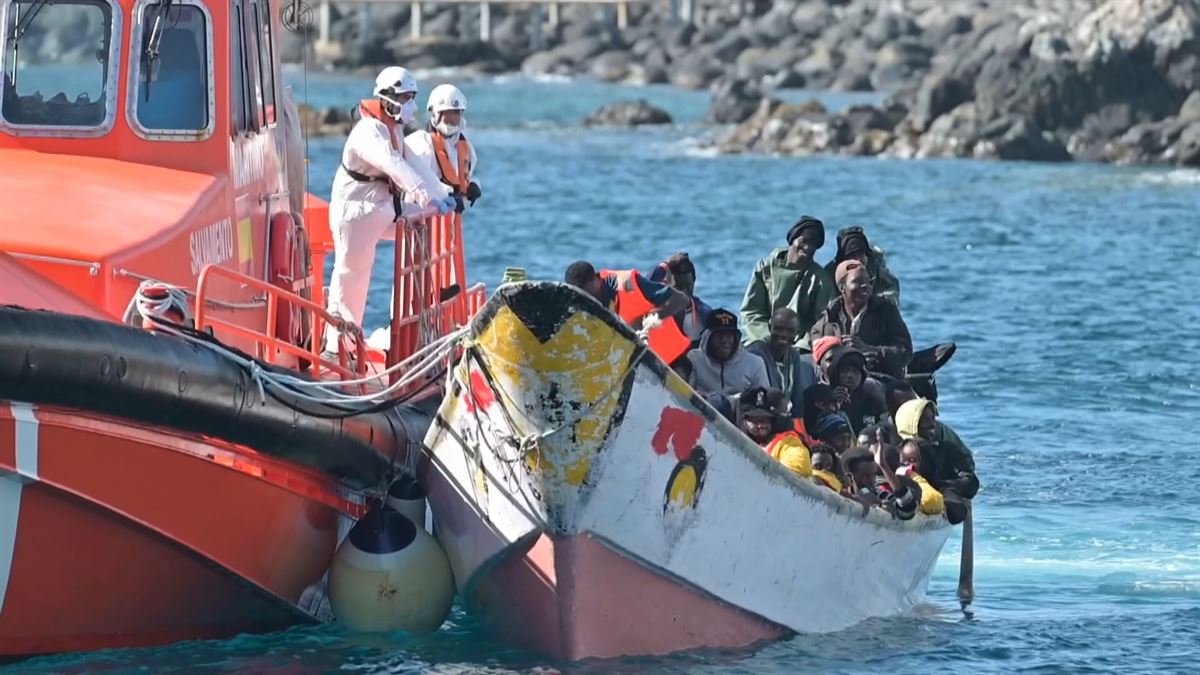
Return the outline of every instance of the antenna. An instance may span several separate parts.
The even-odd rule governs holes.
[[[306,32],[313,24],[313,11],[311,5],[304,0],[292,0],[283,7],[281,19],[284,26],[289,30],[296,33]]]

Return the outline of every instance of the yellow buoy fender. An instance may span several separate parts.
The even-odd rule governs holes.
[[[372,510],[355,525],[337,550],[330,570],[329,595],[333,611],[338,620],[354,631],[375,632],[403,631],[416,634],[432,632],[442,624],[449,613],[455,590],[452,572],[446,555],[434,538],[402,514],[385,506]]]
[[[412,476],[404,475],[390,486],[385,504],[387,506],[404,515],[420,529],[425,529],[426,523],[426,494],[422,486]]]

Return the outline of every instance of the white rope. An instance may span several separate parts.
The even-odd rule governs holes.
[[[350,395],[329,388],[347,386],[351,381],[316,382],[264,369],[256,360],[245,357],[219,344],[204,340],[174,329],[164,324],[161,329],[194,344],[212,350],[247,369],[256,385],[265,404],[265,387],[273,387],[301,400],[322,404],[375,403],[385,399],[391,394],[417,381],[434,368],[440,365],[442,358],[453,349],[453,341],[461,337],[465,328],[450,334],[424,349],[431,353],[413,366],[414,358],[422,353],[418,352],[389,369],[369,378],[363,378],[353,382],[364,383],[385,376],[391,371],[411,365],[412,369],[394,383],[379,391],[361,395]],[[319,395],[307,393],[296,388],[297,384],[306,387],[317,387],[320,391]]]

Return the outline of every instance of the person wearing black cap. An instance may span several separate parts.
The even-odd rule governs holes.
[[[874,294],[890,301],[899,307],[900,301],[900,285],[898,280],[890,271],[887,265],[884,251],[877,246],[871,245],[861,226],[849,226],[837,231],[837,253],[834,259],[825,265],[825,270],[833,277],[839,264],[846,260],[857,260],[865,266],[871,281]]]
[[[742,303],[741,314],[747,337],[750,341],[767,339],[770,333],[769,323],[774,311],[782,307],[792,308],[799,318],[800,347],[807,349],[809,331],[819,315],[835,294],[833,280],[825,269],[815,262],[814,255],[825,243],[825,225],[817,218],[805,215],[788,230],[787,247],[776,249],[756,265]]]
[[[780,408],[785,405],[783,391],[753,387],[742,392],[738,402],[738,427],[768,454],[794,473],[804,478],[812,476],[811,459],[809,449],[797,433],[783,422]]]
[[[701,394],[715,392],[730,396],[738,395],[749,387],[769,387],[769,380],[763,360],[758,356],[747,351],[741,344],[741,333],[737,324],[737,316],[726,309],[715,309],[710,315],[706,330],[697,349],[692,349],[687,355],[692,365],[692,375],[688,383]]]

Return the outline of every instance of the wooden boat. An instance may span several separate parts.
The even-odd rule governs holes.
[[[461,224],[455,216],[398,225],[391,345],[374,352],[350,335],[337,346],[338,360],[321,360],[319,334],[328,321],[321,299],[323,258],[332,249],[325,205],[303,195],[303,162],[286,157],[297,141],[279,76],[278,35],[282,27],[279,0],[85,0],[53,2],[0,1],[0,205],[0,306],[0,324],[0,658],[230,636],[328,619],[324,579],[336,546],[370,494],[387,485],[409,444],[423,436],[429,418],[419,407],[441,399],[436,386],[401,391],[408,404],[348,418],[331,408],[267,397],[259,379],[266,370],[319,379],[358,378],[400,362],[426,341],[451,332],[482,302],[482,289],[462,290]],[[155,319],[137,310],[152,293],[180,298]],[[217,347],[258,360],[249,368],[222,356]],[[79,69],[62,69],[70,54],[83,55]]]
[[[471,323],[469,343],[425,442],[429,452],[424,469],[439,538],[451,560],[460,593],[491,630],[513,643],[566,659],[666,653],[690,648],[740,646],[794,632],[838,631],[866,618],[901,613],[920,600],[950,529],[944,518],[919,516],[904,523],[792,475],[725,420],[645,347],[629,328],[591,298],[569,286],[553,283],[523,283],[502,286]]]

